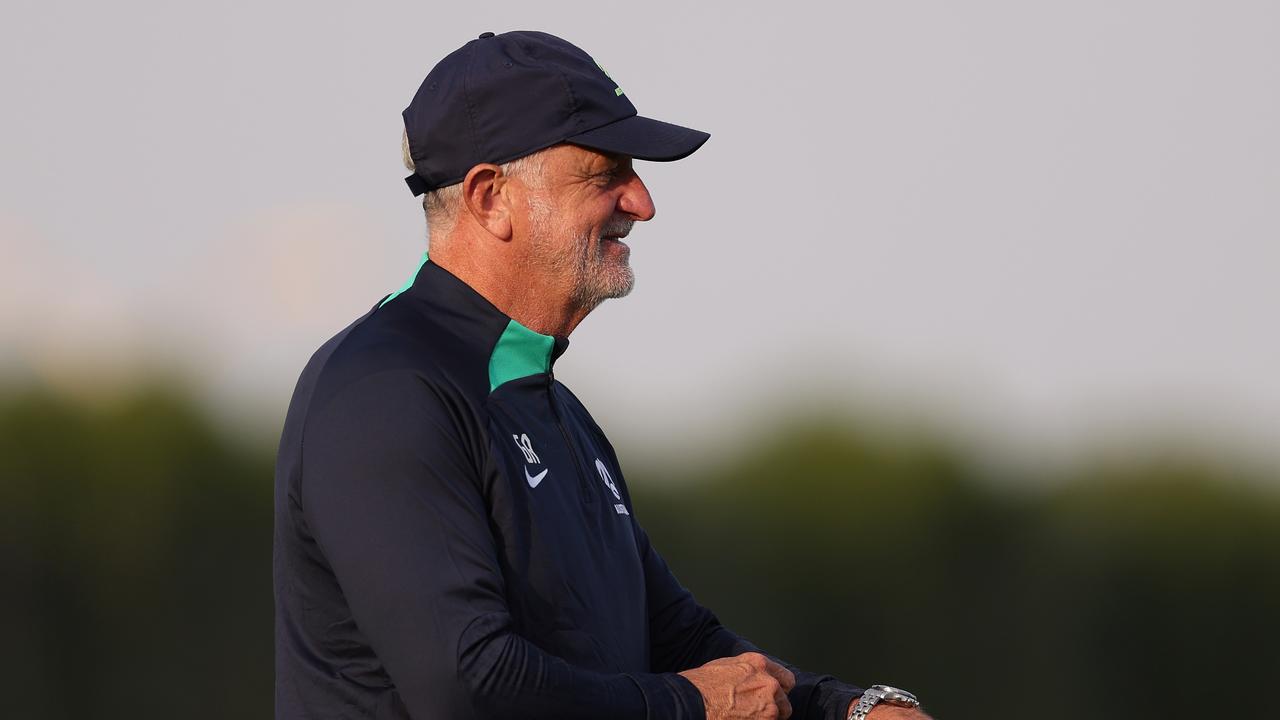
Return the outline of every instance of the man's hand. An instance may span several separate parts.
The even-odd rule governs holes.
[[[882,703],[875,706],[867,715],[867,720],[933,720],[919,708],[903,708]],[[846,709],[843,717],[848,717],[860,698],[855,698]]]
[[[702,666],[678,673],[696,686],[704,699],[707,720],[785,720],[790,717],[792,709],[786,694],[796,685],[794,675],[788,670],[760,653],[750,652],[734,657],[716,659]]]

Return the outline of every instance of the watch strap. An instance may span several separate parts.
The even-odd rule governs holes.
[[[864,693],[853,707],[846,720],[864,720],[870,711],[878,702],[880,698],[873,694]]]

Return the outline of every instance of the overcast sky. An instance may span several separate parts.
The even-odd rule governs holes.
[[[1280,289],[1280,3],[1173,1],[768,3],[590,3],[46,2],[7,0],[0,28],[4,112],[0,119],[0,364],[14,371],[108,385],[122,369],[178,362],[214,396],[270,425],[279,421],[298,372],[316,346],[405,280],[425,244],[420,207],[403,186],[399,155],[400,113],[436,60],[485,30],[538,29],[564,36],[600,60],[643,114],[710,131],[711,142],[685,162],[637,165],[657,201],[657,218],[630,236],[638,285],[632,297],[603,306],[579,328],[557,370],[621,441],[686,448],[772,422],[761,403],[803,388],[800,404],[860,398],[885,415],[927,416],[951,431],[1029,449],[1132,429],[1171,425],[1258,448],[1280,445]]]

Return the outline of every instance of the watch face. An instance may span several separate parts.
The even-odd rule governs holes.
[[[882,702],[898,706],[909,707],[916,707],[920,704],[916,697],[910,692],[889,686],[883,685],[875,685],[872,689],[880,691],[882,698]]]

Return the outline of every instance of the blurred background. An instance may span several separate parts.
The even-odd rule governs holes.
[[[618,445],[640,518],[683,582],[730,627],[804,668],[916,690],[937,718],[1280,717],[1270,683],[1280,676],[1280,290],[1280,5],[1243,1],[696,4],[490,3],[483,5],[8,1],[0,17],[0,148],[0,611],[9,648],[0,663],[4,718],[270,717],[272,688],[271,489],[274,448],[296,375],[317,346],[403,282],[425,245],[421,208],[402,185],[399,113],[437,59],[485,30],[542,29],[573,40],[606,66],[643,114],[708,130],[714,137],[697,155],[676,164],[640,164],[660,212],[631,236],[637,291],[595,311],[556,368]]]

